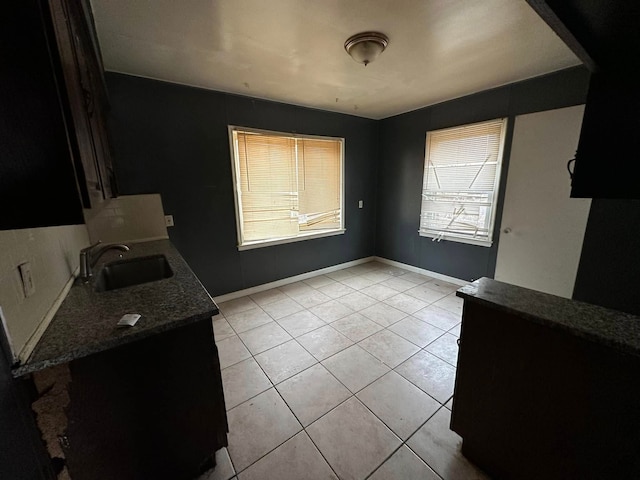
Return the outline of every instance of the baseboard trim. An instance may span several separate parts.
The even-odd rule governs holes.
[[[471,282],[413,266],[381,257],[371,256],[321,269],[294,276],[222,295],[214,297],[213,298],[216,303],[221,303],[238,298],[258,293],[264,291],[307,279],[322,274],[329,273],[346,268],[374,261],[405,269],[409,271],[439,279],[456,285],[463,286],[467,285]]]
[[[339,270],[373,261],[376,257],[371,256],[320,269],[268,283],[214,297],[213,298],[216,303],[221,303],[238,298],[268,290],[313,277],[322,274],[330,273]]]
[[[376,261],[401,268],[416,273],[432,277],[457,285],[463,286],[467,285],[472,282],[469,281],[449,276],[435,272],[399,262],[384,258],[385,257],[374,257],[373,259]]]

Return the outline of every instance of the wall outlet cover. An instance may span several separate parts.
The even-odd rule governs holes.
[[[29,297],[35,293],[35,285],[33,280],[30,262],[25,262],[18,266],[23,286],[23,290],[25,297]]]
[[[174,222],[173,215],[165,215],[165,224],[167,227],[171,227],[174,226]]]

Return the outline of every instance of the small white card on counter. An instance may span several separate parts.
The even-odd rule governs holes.
[[[122,327],[133,327],[137,322],[140,319],[141,315],[137,314],[126,314],[118,321],[117,326]]]

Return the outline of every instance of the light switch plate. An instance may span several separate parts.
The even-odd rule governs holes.
[[[174,226],[174,222],[173,215],[165,215],[165,224],[167,227],[171,227]]]
[[[358,204],[358,208],[362,209],[363,207],[363,200],[359,200]]]
[[[26,262],[19,265],[18,267],[22,281],[23,286],[23,290],[25,297],[29,297],[35,293],[35,285],[33,280],[30,262]]]

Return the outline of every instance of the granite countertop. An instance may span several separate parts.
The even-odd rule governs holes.
[[[15,377],[74,360],[148,337],[152,335],[212,317],[218,313],[218,307],[179,253],[169,240],[160,240],[128,244],[130,251],[108,250],[93,269],[95,277],[87,284],[77,279],[28,360],[11,371]],[[173,272],[171,277],[157,281],[104,292],[96,292],[94,287],[101,268],[106,264],[116,260],[146,256],[164,254]],[[142,315],[134,327],[118,328],[115,323],[126,313],[136,313]]]
[[[456,295],[468,301],[475,302],[528,319],[537,323],[566,331],[574,335],[635,355],[640,355],[640,317],[594,305],[564,298],[486,278],[482,278],[456,291]]]

